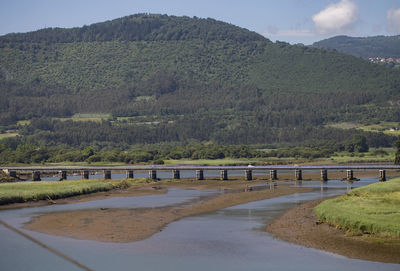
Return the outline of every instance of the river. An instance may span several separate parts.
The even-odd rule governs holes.
[[[46,212],[107,207],[108,208],[126,208],[163,206],[187,202],[206,194],[216,193],[216,191],[204,191],[177,189],[172,189],[166,194],[161,195],[124,198],[116,198],[64,205],[58,205],[0,211],[0,219],[47,245],[54,248],[94,270],[255,270],[335,270],[400,270],[400,265],[374,262],[352,259],[326,252],[300,246],[278,240],[261,230],[270,221],[289,208],[306,201],[345,193],[348,188],[346,182],[330,180],[324,189],[320,189],[320,182],[303,181],[302,185],[316,187],[313,192],[296,194],[254,202],[227,208],[216,212],[185,218],[170,224],[162,231],[143,241],[128,243],[106,243],[94,241],[78,240],[44,234],[22,229],[23,224],[30,220],[33,216]],[[0,263],[1,270],[80,270],[78,267],[7,228],[0,226],[1,248]],[[365,178],[353,184],[354,187],[368,184],[377,180]]]

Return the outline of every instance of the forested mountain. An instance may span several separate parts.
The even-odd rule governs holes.
[[[317,48],[326,49],[334,49],[340,52],[360,57],[365,58],[365,59],[378,57],[383,58],[400,58],[400,35],[396,36],[384,36],[362,37],[337,36],[316,42],[312,46]]]
[[[333,51],[303,46],[294,46],[280,42],[274,43],[254,32],[211,19],[141,14],[73,29],[50,28],[28,33],[0,36],[0,126],[11,130],[19,120],[32,120],[28,125],[16,128],[30,140],[49,145],[64,144],[77,147],[93,144],[118,146],[124,148],[132,144],[177,141],[212,141],[224,144],[312,144],[329,141],[347,141],[359,131],[326,128],[326,123],[348,121],[359,122],[400,121],[400,111],[397,105],[400,100],[400,75],[398,71],[375,65],[361,59]],[[97,122],[76,122],[62,119],[78,113],[97,113],[112,114],[110,119]],[[365,133],[371,146],[390,146],[396,138],[382,134]]]

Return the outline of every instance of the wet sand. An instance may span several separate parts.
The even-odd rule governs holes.
[[[308,192],[312,190],[311,188],[300,188],[281,185],[272,189],[257,191],[233,192],[204,197],[189,204],[188,203],[171,206],[155,208],[115,209],[109,208],[86,210],[68,211],[44,214],[33,218],[24,228],[27,229],[50,234],[78,239],[93,240],[107,242],[131,242],[145,239],[160,231],[167,225],[172,222],[185,217],[215,211],[224,208],[240,204],[301,192]],[[246,183],[238,183],[234,184],[235,188],[242,187],[247,187]],[[219,185],[223,186],[223,181]],[[188,182],[186,186],[191,185]]]
[[[400,263],[400,240],[387,239],[377,238],[369,235],[357,236],[347,236],[345,231],[332,227],[324,223],[320,224],[313,212],[314,207],[325,199],[308,202],[290,210],[274,221],[266,227],[266,231],[283,240],[301,245],[331,252],[352,258],[374,261],[393,263]]]

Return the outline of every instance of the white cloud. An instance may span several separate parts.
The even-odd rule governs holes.
[[[387,14],[387,18],[389,25],[389,30],[392,32],[396,33],[400,33],[400,8],[396,9],[392,8],[393,9],[388,10]]]
[[[315,25],[316,30],[321,34],[336,34],[345,33],[349,31],[358,19],[359,13],[358,8],[356,4],[348,0],[342,0],[338,3],[330,4],[324,9],[311,17]]]

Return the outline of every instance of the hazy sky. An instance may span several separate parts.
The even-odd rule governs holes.
[[[0,0],[0,35],[12,32],[25,32],[40,29],[46,27],[72,27],[86,25],[137,13],[158,13],[172,15],[179,15],[195,16],[205,18],[209,17],[224,21],[260,33],[274,41],[279,40],[294,43],[310,44],[315,41],[341,34],[356,36],[391,35],[400,34],[400,0],[240,0],[143,0],[139,1],[133,0],[9,0]]]

